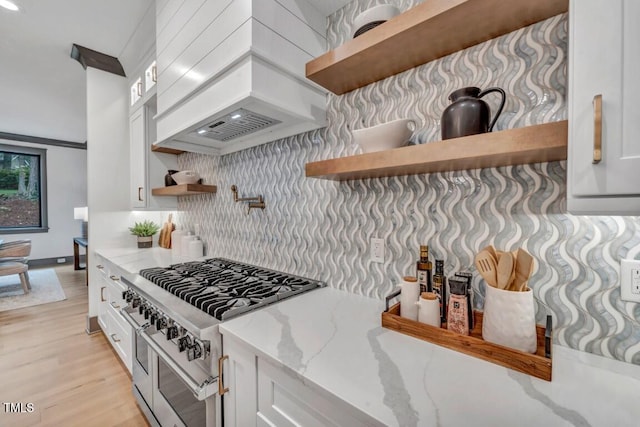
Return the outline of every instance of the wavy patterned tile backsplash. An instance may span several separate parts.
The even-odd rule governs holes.
[[[419,125],[411,143],[428,143],[440,138],[439,120],[450,92],[462,86],[501,87],[508,93],[505,109],[497,123],[497,130],[566,119],[566,76],[567,16],[561,15],[340,96],[328,95],[328,127],[221,157],[189,153],[179,156],[180,168],[197,170],[207,183],[218,184],[218,194],[179,198],[180,220],[204,238],[207,256],[223,256],[326,281],[329,286],[377,298],[387,295],[403,275],[414,274],[419,244],[430,244],[432,259],[444,259],[446,272],[474,271],[474,254],[488,243],[507,250],[524,246],[538,261],[531,283],[537,302],[537,320],[542,321],[547,313],[553,314],[555,341],[563,345],[640,365],[640,304],[622,302],[618,285],[620,258],[640,258],[640,217],[585,217],[566,214],[566,162],[562,162],[345,182],[305,179],[304,163],[358,153],[349,131],[404,117],[413,118]],[[380,2],[356,0],[329,17],[328,32],[330,46],[337,46],[349,37],[351,20],[361,11]],[[244,204],[233,204],[230,185],[236,184],[242,196],[264,195],[266,210],[252,210],[248,215]],[[381,237],[386,242],[385,264],[369,261],[369,239]],[[484,283],[476,273],[473,284],[478,308],[483,305]],[[403,11],[420,1],[396,1]],[[497,98],[488,101],[495,109]]]

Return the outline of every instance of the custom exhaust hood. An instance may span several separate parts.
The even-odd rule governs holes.
[[[326,91],[305,78],[304,73],[306,62],[323,53],[326,47],[324,34],[325,16],[305,2],[298,1],[306,7],[290,11],[274,0],[233,0],[225,2],[206,0],[204,7],[211,16],[217,12],[216,17],[208,23],[194,22],[195,28],[185,25],[179,34],[163,45],[162,31],[157,33],[158,88],[157,93],[158,112],[156,119],[158,139],[155,146],[209,154],[222,155],[326,126]],[[162,17],[162,10],[157,17],[169,22],[163,28],[171,26],[173,17]],[[185,44],[184,50],[180,48],[177,43]]]

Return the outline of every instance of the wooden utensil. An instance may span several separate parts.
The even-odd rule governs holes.
[[[526,290],[526,284],[533,271],[534,261],[533,257],[524,249],[519,249],[517,252],[514,286],[515,290],[522,291]]]
[[[476,267],[482,276],[488,284],[494,287],[497,287],[497,270],[496,261],[494,257],[488,249],[486,247],[476,255],[475,259],[475,263]]]
[[[498,263],[497,268],[497,289],[509,289],[511,282],[513,273],[514,261],[512,254],[509,252],[505,252],[501,257]]]

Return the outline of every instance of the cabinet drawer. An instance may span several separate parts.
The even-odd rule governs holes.
[[[132,355],[131,351],[132,347],[132,329],[120,314],[109,304],[106,311],[109,328],[107,335],[109,341],[127,367],[127,368],[131,373],[132,361]]]

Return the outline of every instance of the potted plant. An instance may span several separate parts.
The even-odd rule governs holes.
[[[152,236],[156,234],[159,230],[160,226],[152,221],[146,220],[140,223],[138,222],[135,223],[134,227],[129,227],[129,231],[134,235],[138,236],[138,248],[148,248],[152,247]]]

